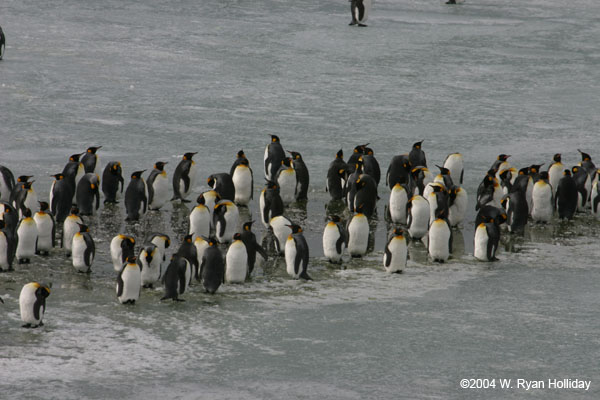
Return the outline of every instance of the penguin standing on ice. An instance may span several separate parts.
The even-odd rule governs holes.
[[[223,256],[217,245],[217,243],[213,238],[208,241],[209,247],[205,250],[200,269],[201,269],[200,273],[202,280],[202,285],[207,293],[214,294],[224,281],[225,270]]]
[[[296,177],[297,181],[295,199],[297,201],[302,201],[307,200],[307,194],[310,180],[309,176],[309,172],[300,153],[299,152],[291,151],[290,154],[292,159],[291,163],[296,173]]]
[[[243,161],[244,160],[248,160],[243,150],[243,149],[237,152],[236,158],[232,165],[230,169],[230,175],[233,177],[235,169],[236,169],[238,165],[240,165]]]
[[[464,171],[464,164],[463,157],[461,153],[450,153],[446,158],[444,162],[443,167],[448,169],[450,171],[450,175],[454,181],[460,185],[464,184],[463,183]]]
[[[185,199],[188,197],[194,187],[197,173],[196,164],[192,158],[198,152],[188,152],[183,155],[183,159],[180,161],[175,170],[173,176],[173,186],[174,196],[171,200],[180,200],[183,202],[188,202],[190,201]]]
[[[407,241],[404,235],[404,231],[400,228],[395,228],[386,245],[383,258],[383,266],[387,273],[401,273],[406,266],[408,257]]]
[[[69,182],[62,173],[52,175],[55,179],[52,184],[50,191],[49,200],[50,208],[52,213],[55,217],[58,224],[63,223],[69,214],[72,206],[72,200],[74,195],[73,188]]]
[[[305,238],[302,233],[303,231],[299,225],[293,224],[288,226],[292,231],[292,232],[287,239],[285,247],[285,253],[286,269],[288,274],[295,279],[301,278],[307,280],[313,280],[307,273],[307,269],[309,258],[309,248]]]
[[[283,215],[284,208],[284,204],[281,198],[278,185],[274,182],[268,181],[265,188],[261,192],[259,203],[262,224],[266,227],[269,226],[271,219],[277,216]]]
[[[423,141],[419,141],[414,143],[408,157],[410,164],[413,168],[419,166],[427,167],[426,157],[424,152],[422,149],[422,145]]]
[[[244,283],[248,275],[248,253],[245,245],[241,238],[241,233],[235,233],[232,242],[229,246],[226,254],[225,271],[225,282],[230,283]]]
[[[122,304],[134,304],[139,299],[141,288],[141,271],[135,256],[129,256],[125,264],[121,269],[117,277],[116,290],[118,301]]]
[[[111,240],[110,249],[110,253],[113,265],[114,270],[118,272],[122,269],[123,265],[127,259],[135,255],[135,239],[130,236],[122,234],[118,234]]]
[[[162,279],[165,291],[165,293],[161,300],[171,299],[174,301],[184,301],[183,299],[179,299],[179,295],[184,294],[187,287],[186,278],[186,270],[188,263],[186,259],[179,255],[175,254],[171,258],[169,265],[167,267]]]
[[[214,206],[214,217],[215,235],[219,243],[230,243],[234,234],[237,230],[237,226],[239,221],[239,209],[232,201],[226,200],[222,200]]]
[[[79,272],[83,272],[87,273],[91,272],[91,268],[95,255],[95,245],[90,233],[89,228],[85,225],[79,224],[79,231],[73,236],[72,243],[72,259],[73,267]]]
[[[5,202],[9,202],[10,198],[10,194],[15,186],[15,180],[14,176],[12,172],[9,168],[0,165],[0,201]]]
[[[442,263],[448,260],[449,257],[452,252],[452,230],[447,220],[443,218],[437,218],[430,225],[428,233],[428,249],[429,255],[433,261]]]
[[[13,271],[13,262],[15,257],[17,244],[17,239],[15,235],[12,230],[8,229],[5,224],[5,221],[0,219],[0,272],[5,271],[3,270]]]
[[[169,184],[166,172],[163,167],[168,163],[159,161],[154,164],[154,167],[149,176],[146,183],[148,191],[148,208],[151,210],[158,210],[168,202],[169,198]]]
[[[342,200],[344,197],[344,188],[346,185],[348,165],[343,161],[343,151],[341,148],[336,154],[336,158],[331,162],[328,168],[327,175],[326,191],[328,192],[332,200]]]
[[[83,221],[79,214],[79,209],[74,205],[71,209],[70,213],[64,221],[62,233],[61,238],[61,247],[65,249],[66,256],[69,257],[71,256],[72,244],[72,240],[75,234],[80,231],[79,225],[83,225]]]
[[[56,242],[55,235],[55,221],[53,216],[49,211],[48,202],[39,202],[40,210],[34,214],[33,218],[36,223],[38,232],[37,245],[37,254],[44,255],[48,255],[50,250],[55,247]]]
[[[549,182],[552,188],[552,192],[553,196],[556,194],[556,190],[559,182],[563,175],[565,168],[564,164],[561,161],[561,153],[556,153],[553,157],[553,161],[548,168]]]
[[[508,218],[507,221],[508,231],[512,233],[517,232],[522,232],[527,224],[527,221],[529,213],[529,209],[526,197],[522,190],[514,187],[512,192],[511,192],[503,198],[501,203],[505,210]]]
[[[282,164],[282,161],[286,158],[285,153],[281,144],[279,137],[275,135],[271,135],[271,142],[266,146],[264,156],[264,164],[265,178],[269,181],[276,181],[276,176],[279,169]]]
[[[102,178],[102,190],[105,199],[103,203],[117,203],[117,195],[119,192],[119,183],[121,188],[120,192],[123,193],[124,184],[124,180],[122,176],[122,170],[121,163],[117,161],[110,161],[106,166],[103,173]]]
[[[191,269],[189,274],[188,281],[188,286],[194,278],[198,279],[199,265],[197,255],[197,250],[194,244],[192,235],[189,234],[184,237],[180,246],[176,254],[186,259],[189,263]]]
[[[231,178],[234,186],[235,198],[234,200],[236,204],[243,206],[247,206],[253,197],[253,172],[249,165],[249,161],[245,158],[238,159],[239,161],[231,173]]]
[[[408,231],[412,239],[419,240],[426,235],[428,230],[430,217],[430,207],[428,201],[423,196],[415,195],[409,201],[407,205],[407,215],[408,213],[407,221]]]
[[[388,207],[388,211],[391,221],[396,224],[406,224],[407,220],[407,209],[408,201],[411,196],[405,184],[396,183],[392,189],[390,194]]]
[[[575,166],[571,169],[572,173],[572,177],[576,184],[578,193],[577,210],[579,211],[583,211],[587,205],[589,196],[591,192],[591,181],[590,176],[583,167]]]
[[[235,196],[236,190],[231,176],[227,173],[217,173],[209,176],[207,180],[208,185],[219,195],[221,199],[233,201],[235,200]]]
[[[140,216],[146,213],[148,204],[146,183],[142,177],[142,173],[146,170],[143,170],[132,173],[130,182],[125,192],[125,199],[124,199],[127,216],[125,221],[135,221],[139,220]]]
[[[205,203],[205,199],[204,194],[200,194],[197,199],[197,204],[192,210],[189,216],[189,234],[192,234],[194,239],[200,236],[208,237],[210,233],[211,221],[211,213],[208,206]]]
[[[19,298],[19,303],[21,319],[24,324],[23,327],[28,328],[35,328],[43,325],[43,318],[46,306],[46,299],[50,294],[50,289],[51,285],[44,285],[37,282],[31,282],[23,286]]]
[[[154,284],[160,280],[161,274],[161,266],[162,260],[160,257],[160,253],[156,245],[152,243],[146,243],[144,247],[141,248],[137,258],[137,262],[141,270],[141,284],[143,288],[153,288]]]
[[[15,207],[18,211],[21,218],[25,209],[34,210],[38,205],[38,198],[36,193],[32,186],[35,181],[30,181],[22,184],[22,189],[16,197],[15,202]]]
[[[280,255],[283,255],[285,251],[285,246],[287,237],[291,234],[291,230],[288,226],[292,224],[291,221],[282,215],[271,218],[269,225],[269,229],[273,232],[276,252]]]
[[[97,175],[93,173],[86,173],[78,182],[76,190],[76,204],[80,211],[81,215],[93,215],[96,210],[98,210],[100,202],[99,185],[99,179]]]
[[[30,263],[30,258],[36,254],[38,234],[37,226],[35,221],[32,216],[31,210],[29,208],[25,208],[23,212],[23,216],[17,228],[17,240],[16,257],[19,263],[19,264]]]
[[[248,276],[250,276],[253,271],[256,261],[256,255],[257,253],[264,259],[262,260],[267,260],[268,257],[266,252],[260,244],[256,241],[256,235],[252,232],[251,228],[254,221],[250,221],[243,224],[241,235],[240,238],[243,242],[246,248],[247,253],[248,269]]]
[[[369,227],[368,219],[362,211],[363,205],[360,204],[352,218],[348,224],[347,228],[348,236],[348,251],[351,257],[361,257],[365,255],[368,249]]]
[[[497,222],[493,218],[488,220],[490,222],[482,222],[477,225],[474,238],[474,257],[480,261],[497,261],[496,252],[498,248],[500,237],[500,230]]]
[[[572,220],[577,209],[578,197],[578,189],[575,180],[572,178],[570,170],[566,169],[563,171],[563,175],[558,184],[555,199],[555,205],[560,219],[565,219]]]
[[[412,169],[408,156],[409,155],[403,154],[405,155],[398,155],[394,156],[390,162],[386,175],[386,183],[391,190],[397,183],[404,184],[410,184],[410,173]]]
[[[344,250],[347,247],[348,243],[347,233],[345,228],[342,224],[342,221],[340,217],[336,215],[331,215],[328,222],[325,227],[322,240],[324,255],[330,263],[334,263],[341,264]]]
[[[87,148],[86,152],[81,159],[81,163],[83,164],[85,173],[99,174],[100,166],[100,161],[99,157],[96,153],[102,146],[93,146]]]
[[[281,166],[277,173],[276,178],[276,182],[279,187],[279,192],[284,205],[287,206],[293,202],[296,197],[296,193],[298,182],[296,172],[292,166],[290,158],[283,158]]]
[[[549,173],[545,171],[540,173],[540,179],[533,185],[532,196],[532,205],[531,216],[534,221],[547,223],[551,221],[554,209],[554,201],[552,193],[552,188],[549,182]]]

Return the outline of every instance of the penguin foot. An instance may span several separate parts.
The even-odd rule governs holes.
[[[361,255],[354,254],[350,256],[353,258],[360,258],[363,256]]]
[[[24,328],[32,328],[32,325],[28,323],[21,326]]]
[[[444,4],[456,4],[456,1],[454,0],[449,0]]]
[[[401,270],[397,270],[392,273],[398,274],[402,274],[404,272]]]
[[[187,200],[182,198],[181,201],[183,203],[190,203],[191,201],[192,200]]]
[[[349,26],[352,26],[357,24],[358,22],[356,20],[352,20],[349,24]]]
[[[173,301],[180,302],[185,302],[185,300],[183,299],[176,298],[174,299],[173,300]]]
[[[367,27],[368,25],[362,23],[358,23],[358,27]]]

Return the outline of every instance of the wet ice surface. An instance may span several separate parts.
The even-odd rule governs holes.
[[[245,286],[223,285],[215,296],[204,295],[196,285],[181,304],[160,303],[161,289],[145,291],[134,308],[117,303],[108,242],[119,231],[141,238],[147,230],[169,232],[176,248],[186,228],[187,206],[172,204],[138,224],[125,224],[122,207],[104,207],[89,222],[99,249],[91,276],[77,274],[59,250],[0,278],[0,305],[1,389],[5,397],[100,398],[400,398],[522,398],[523,390],[460,390],[460,378],[592,379],[591,391],[529,391],[531,398],[598,398],[598,245],[600,225],[589,216],[580,216],[573,222],[529,227],[524,237],[505,237],[499,263],[476,263],[472,257],[474,198],[478,183],[498,153],[507,153],[516,167],[549,161],[559,151],[568,167],[579,161],[578,147],[597,158],[599,29],[597,2],[530,1],[523,3],[469,2],[453,8],[432,1],[375,1],[367,29],[349,28],[347,2],[228,1],[127,2],[50,1],[42,4],[7,0],[0,21],[7,36],[6,57],[0,64],[0,162],[19,174],[34,174],[39,197],[46,198],[53,174],[61,171],[69,155],[101,143],[101,161],[121,160],[125,176],[158,160],[168,161],[169,175],[185,151],[198,151],[199,192],[209,174],[228,170],[237,151],[243,147],[254,169],[257,188],[262,182],[262,154],[270,133],[279,134],[285,149],[301,151],[312,175],[307,210],[291,210],[288,215],[303,225],[311,250],[310,283],[289,280],[282,259],[268,261]],[[456,240],[457,254],[445,265],[430,264],[424,246],[413,243],[408,267],[402,275],[390,276],[382,272],[381,261],[387,226],[383,218],[388,191],[381,184],[373,251],[365,259],[348,261],[342,271],[322,260],[321,237],[326,215],[325,168],[341,146],[348,155],[355,145],[370,142],[384,172],[392,156],[409,150],[412,143],[422,139],[432,171],[451,151],[465,154],[465,186],[470,196],[469,215]],[[32,280],[54,282],[43,329],[20,329],[18,294],[23,284]],[[245,217],[258,219],[257,194]]]

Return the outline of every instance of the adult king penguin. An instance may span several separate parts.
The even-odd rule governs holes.
[[[216,239],[215,241],[212,237],[208,242],[209,247],[205,249],[200,269],[200,273],[202,280],[202,285],[207,293],[214,294],[223,282],[225,273],[223,256],[217,245]]]
[[[239,165],[244,161],[242,160],[248,160],[243,150],[243,149],[237,152],[236,158],[233,163],[230,169],[230,175],[233,177],[235,169]]]
[[[152,243],[146,243],[144,247],[141,248],[137,259],[138,264],[141,270],[141,284],[143,288],[153,288],[154,284],[160,280],[161,274],[161,266],[162,260],[160,256],[160,253],[156,245]]]
[[[146,183],[142,177],[142,174],[145,170],[132,173],[130,182],[125,192],[125,205],[127,216],[125,221],[135,221],[139,220],[140,216],[146,213],[148,204]]]
[[[79,214],[79,209],[74,205],[71,209],[70,213],[64,221],[63,226],[61,238],[61,247],[64,248],[66,256],[69,257],[71,256],[72,244],[72,240],[75,234],[80,231],[79,225],[83,225],[83,221]]]
[[[225,271],[225,282],[230,283],[244,283],[248,275],[248,253],[245,245],[241,238],[241,233],[235,233],[232,242],[229,246],[226,254]]]
[[[169,265],[167,267],[162,279],[165,291],[165,293],[161,300],[171,299],[174,301],[184,301],[183,299],[179,299],[179,295],[184,294],[187,287],[186,278],[186,273],[187,265],[189,265],[188,261],[180,255],[175,254],[171,258]]]
[[[285,253],[286,269],[288,274],[295,279],[301,278],[307,280],[313,279],[307,274],[307,269],[309,258],[309,248],[305,238],[302,233],[302,229],[299,225],[293,224],[288,226],[293,232],[288,236],[285,247]]]
[[[283,202],[284,206],[287,206],[293,202],[294,202],[296,196],[297,184],[298,184],[296,172],[290,163],[292,162],[290,158],[283,158],[281,166],[277,173],[276,177],[276,181],[279,188],[280,195]]]
[[[253,172],[249,165],[249,161],[245,158],[242,158],[236,166],[231,175],[234,187],[235,199],[234,198],[235,203],[241,206],[247,206],[253,197]]]
[[[91,272],[91,268],[95,255],[95,244],[91,235],[88,226],[79,224],[79,231],[73,236],[72,243],[72,259],[73,267],[79,272],[84,272],[88,273]]]
[[[328,217],[329,221],[325,226],[322,239],[324,255],[328,260],[331,263],[341,264],[344,250],[347,247],[348,243],[347,233],[345,228],[342,224],[342,221],[340,217],[336,215],[332,215]]]
[[[114,270],[118,272],[122,269],[123,265],[127,259],[135,255],[135,239],[130,236],[122,234],[118,234],[111,240],[110,249],[111,260],[112,260]]]
[[[65,177],[62,173],[52,175],[55,179],[52,183],[50,191],[49,200],[50,208],[52,213],[55,217],[58,224],[63,223],[69,214],[72,206],[72,201],[74,194],[74,188]]]
[[[226,200],[222,200],[216,204],[214,209],[215,233],[217,239],[219,243],[230,243],[234,234],[237,230],[237,226],[239,221],[239,211],[237,206],[232,201]]]
[[[557,188],[560,180],[562,178],[565,167],[561,160],[561,153],[556,153],[553,157],[553,161],[550,165],[548,169],[549,181],[550,186],[551,185],[553,197],[556,193]]]
[[[427,167],[426,157],[424,152],[422,149],[422,145],[423,141],[419,141],[414,143],[408,157],[410,163],[413,168],[419,166]]]
[[[282,215],[271,218],[269,225],[269,228],[273,233],[275,241],[275,245],[276,251],[279,255],[283,255],[285,250],[285,245],[287,237],[291,234],[291,230],[288,226],[292,224],[291,221]]]
[[[92,146],[87,148],[86,152],[81,159],[81,163],[83,164],[85,173],[91,173],[99,175],[100,167],[100,161],[99,156],[95,153],[103,146]]]
[[[411,197],[406,185],[404,184],[396,183],[392,189],[390,194],[389,201],[388,210],[390,218],[394,224],[406,224],[407,220],[407,207],[408,201]]]
[[[19,300],[21,319],[24,324],[23,327],[28,328],[35,328],[43,325],[43,318],[46,307],[46,299],[50,294],[50,289],[51,285],[44,285],[37,282],[31,282],[25,285],[24,285],[20,293]]]
[[[148,191],[148,209],[153,210],[158,210],[169,201],[169,184],[166,172],[163,167],[168,163],[159,161],[154,164],[154,167],[147,180],[146,184]]]
[[[244,243],[247,252],[248,268],[248,277],[252,273],[256,262],[256,254],[259,253],[263,260],[267,260],[268,257],[267,254],[261,245],[256,241],[256,235],[252,232],[251,228],[254,221],[251,221],[244,223],[242,228],[241,239]]]
[[[233,201],[235,200],[235,196],[236,190],[231,176],[227,173],[217,173],[209,176],[207,180],[208,186],[210,186],[214,191],[218,193],[221,199]]]
[[[9,168],[0,165],[0,201],[5,202],[10,202],[10,195],[15,185],[15,180],[14,176],[12,172]]]
[[[476,229],[474,239],[474,257],[480,261],[497,261],[496,252],[498,248],[500,237],[500,230],[498,224],[493,218],[486,222],[481,222]]]
[[[545,171],[540,173],[540,179],[533,185],[532,198],[532,205],[531,216],[534,221],[547,223],[550,222],[554,209],[554,203],[553,199],[552,188],[549,182],[549,173]]]
[[[558,184],[555,199],[555,205],[560,219],[573,219],[575,213],[577,209],[578,197],[578,192],[576,183],[571,175],[571,171],[565,168],[563,175]]]
[[[211,213],[209,207],[205,203],[205,199],[204,194],[200,194],[197,199],[197,204],[190,213],[189,218],[189,231],[188,233],[193,235],[194,241],[198,236],[208,237],[210,233],[211,221]]]
[[[141,288],[141,271],[135,256],[130,256],[122,267],[117,277],[116,290],[118,301],[122,304],[134,304],[139,299]]]
[[[309,173],[305,163],[300,153],[298,152],[292,151],[288,153],[290,153],[292,160],[292,166],[296,173],[297,182],[296,191],[295,197],[296,201],[302,201],[307,200],[307,196],[309,184]]]
[[[194,187],[197,173],[196,163],[192,158],[198,152],[188,152],[183,155],[183,158],[176,167],[173,177],[173,186],[174,196],[171,200],[180,200],[183,202],[188,202],[190,201],[185,199],[188,197]]]
[[[259,205],[262,223],[265,227],[269,226],[271,219],[277,216],[283,215],[284,207],[283,201],[281,198],[278,185],[272,181],[268,181],[265,188],[261,192],[259,200]]]
[[[343,151],[341,148],[336,154],[336,158],[331,162],[328,168],[327,177],[326,190],[329,194],[332,200],[342,200],[344,197],[344,189],[346,185],[348,165],[343,161]]]
[[[38,232],[36,223],[32,216],[31,210],[29,208],[25,208],[23,212],[23,216],[19,223],[16,233],[17,233],[17,240],[16,257],[19,263],[19,264],[30,263],[30,258],[35,255],[37,246]]]
[[[433,261],[442,263],[447,261],[452,251],[452,230],[447,220],[443,218],[437,218],[430,225],[428,233],[428,251],[430,256]]]
[[[279,169],[282,164],[280,163],[286,158],[285,153],[281,144],[278,136],[274,135],[270,135],[271,137],[271,142],[266,146],[264,156],[264,164],[265,178],[269,181],[275,181],[277,173]]]
[[[190,270],[188,274],[186,271],[188,285],[192,283],[192,278],[198,279],[199,270],[199,266],[196,247],[195,247],[192,235],[189,234],[184,237],[176,254],[180,255],[188,261]]]
[[[40,210],[34,214],[34,220],[36,224],[38,232],[37,243],[37,253],[43,255],[48,255],[50,250],[55,247],[56,242],[55,235],[55,221],[53,216],[49,211],[49,207],[47,202],[39,202]]]
[[[410,173],[412,169],[408,156],[409,155],[403,154],[405,155],[397,155],[393,157],[388,167],[386,175],[386,183],[391,190],[397,183],[404,184],[410,184]]]
[[[362,257],[367,253],[369,236],[369,226],[368,219],[362,211],[364,205],[359,204],[354,215],[348,224],[347,228],[348,236],[348,251],[351,257]]]
[[[93,173],[86,173],[78,182],[76,190],[76,204],[80,211],[81,215],[93,215],[95,211],[99,208],[100,201],[99,186],[99,179],[97,175]]]
[[[383,265],[386,272],[391,273],[401,273],[406,266],[408,257],[407,241],[404,235],[404,231],[400,228],[395,228],[386,245],[383,258]]]
[[[124,184],[124,180],[122,176],[122,170],[121,163],[117,161],[110,161],[106,166],[103,173],[102,178],[102,191],[104,195],[104,203],[117,203],[117,196],[119,192],[119,183],[121,188],[120,192],[123,193]]]
[[[17,239],[15,235],[12,230],[6,227],[5,221],[0,219],[0,272],[6,270],[13,271],[13,263],[15,256],[17,244]]]
[[[444,162],[443,167],[448,169],[450,171],[450,175],[455,182],[461,185],[463,184],[464,170],[464,164],[463,157],[461,153],[450,153],[446,158]]]
[[[430,213],[430,207],[428,202],[422,195],[414,195],[409,201],[407,207],[407,215],[408,213],[407,221],[408,231],[412,239],[419,240],[427,234],[429,225]]]
[[[22,217],[25,209],[35,210],[38,205],[38,198],[36,193],[32,186],[35,181],[30,181],[22,183],[22,189],[17,195],[15,201],[15,208],[19,211],[19,215]]]

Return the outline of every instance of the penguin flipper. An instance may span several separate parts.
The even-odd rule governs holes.
[[[122,267],[117,277],[117,297],[118,297],[122,296],[124,287],[124,283],[122,279],[122,274],[124,270]]]
[[[186,280],[185,273],[186,267],[182,267],[184,268],[179,268],[178,272],[179,294],[183,294],[185,291],[186,284]]]
[[[266,251],[264,249],[259,243],[255,241],[254,243],[254,247],[256,251],[257,252],[266,260],[268,259],[268,255]]]
[[[384,256],[385,266],[388,267],[390,266],[392,258],[392,255],[387,245],[386,244]]]
[[[345,238],[340,231],[340,236],[336,242],[336,251],[338,254],[342,254],[343,248],[342,246],[346,244]]]
[[[299,274],[300,270],[300,265],[302,261],[302,255],[298,245],[298,241],[294,238],[293,238],[297,250],[296,252],[296,256],[294,262],[294,272],[297,276]]]
[[[187,173],[184,173],[180,178],[184,183],[184,192],[189,192],[190,182],[191,184],[190,179]],[[189,167],[188,170],[189,172]]]

